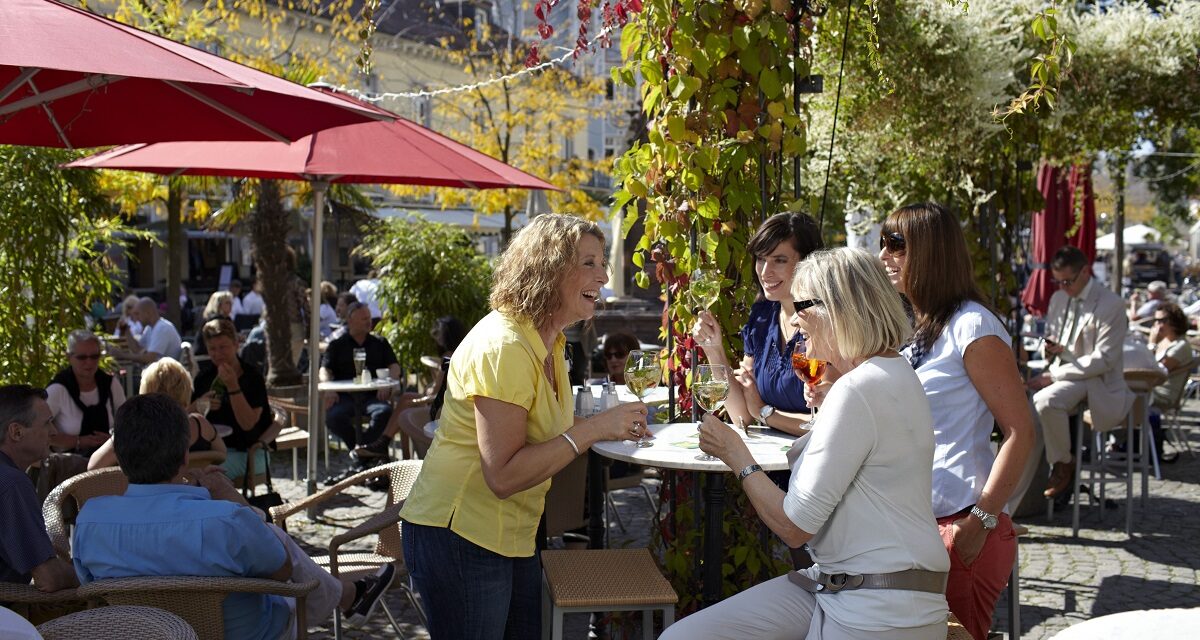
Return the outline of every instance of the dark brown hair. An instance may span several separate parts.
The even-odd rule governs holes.
[[[787,241],[799,255],[800,260],[804,260],[809,254],[823,248],[822,238],[818,224],[812,217],[804,213],[779,213],[768,218],[759,228],[748,241],[747,250],[756,259],[766,256],[781,243]],[[759,288],[759,298],[763,295],[756,268],[753,273],[754,282]]]
[[[950,319],[966,301],[974,301],[995,312],[985,300],[973,278],[974,270],[961,226],[957,218],[942,206],[935,203],[919,203],[899,208],[883,222],[883,234],[898,233],[906,240],[906,264],[902,276],[906,296],[913,306],[916,318],[913,340],[922,350],[928,350],[942,333]]]
[[[1166,324],[1173,330],[1175,337],[1179,338],[1186,337],[1190,324],[1186,315],[1183,311],[1176,303],[1166,302],[1159,305],[1155,310],[1165,313]]]

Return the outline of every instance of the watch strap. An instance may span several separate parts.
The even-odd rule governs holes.
[[[738,480],[742,481],[746,478],[754,473],[758,472],[763,471],[762,467],[757,464],[752,464],[747,466],[740,471],[738,475]]]
[[[762,424],[766,425],[768,418],[777,410],[774,406],[769,404],[765,404],[760,411],[758,416],[759,420]]]
[[[972,505],[970,513],[976,516],[981,522],[984,528],[988,530],[994,529],[998,523],[998,516],[984,511],[976,505]]]

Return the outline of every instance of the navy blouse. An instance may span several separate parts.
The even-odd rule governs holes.
[[[794,346],[802,340],[798,330],[784,347],[780,345],[782,335],[779,323],[780,303],[763,299],[752,306],[749,319],[741,333],[744,343],[745,354],[753,359],[753,368],[756,378],[758,391],[763,401],[783,411],[795,413],[808,413],[809,409],[804,399],[804,384],[791,368],[791,356]]]

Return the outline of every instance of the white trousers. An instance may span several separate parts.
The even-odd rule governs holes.
[[[789,581],[785,575],[760,584],[682,619],[666,629],[659,640],[741,640],[749,637],[758,640],[945,640],[948,625],[944,622],[918,627],[872,632],[845,627],[828,618],[817,605],[817,598],[837,596],[812,594]]]
[[[1087,384],[1083,381],[1060,381],[1052,384],[1036,392],[1033,397],[1035,408],[1041,425],[1045,448],[1046,460],[1050,464],[1070,462],[1073,456],[1070,441],[1070,429],[1069,416],[1083,402],[1087,399]]]
[[[298,546],[288,534],[274,524],[268,524],[270,528],[285,546],[293,566],[291,581],[299,583],[317,580],[319,585],[307,595],[305,611],[307,624],[311,626],[322,623],[331,615],[341,599],[342,591],[342,582],[312,560],[306,552]],[[295,598],[286,598],[292,613],[287,630],[280,636],[280,640],[291,640],[297,637],[295,609],[296,603]]]

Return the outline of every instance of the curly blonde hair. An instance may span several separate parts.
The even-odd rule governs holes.
[[[169,357],[163,357],[147,366],[142,374],[139,392],[143,394],[156,393],[164,394],[177,402],[185,408],[192,402],[193,385],[189,372],[177,361]]]
[[[602,230],[596,223],[570,215],[558,214],[543,214],[536,217],[516,234],[496,265],[489,302],[493,309],[503,314],[532,322],[537,327],[543,327],[560,304],[558,285],[578,258],[578,244],[585,234],[593,235],[604,245],[606,241]]]

